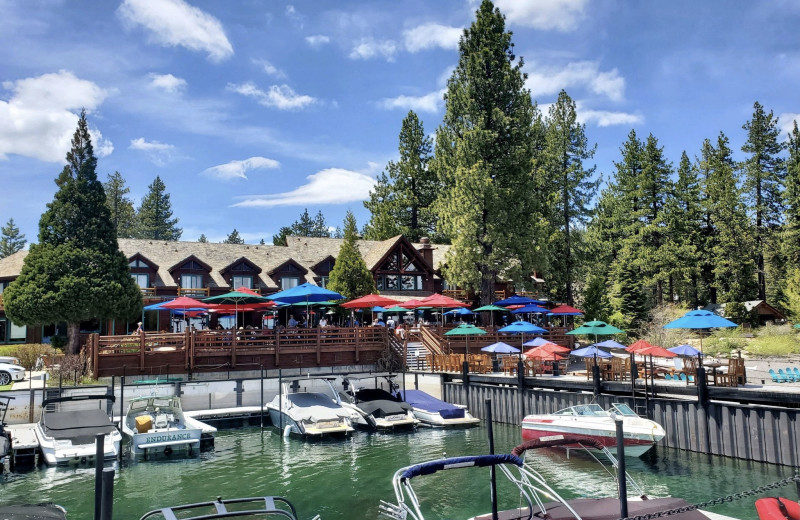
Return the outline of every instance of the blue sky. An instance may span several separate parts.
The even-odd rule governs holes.
[[[204,232],[211,241],[220,241],[235,227],[249,243],[267,240],[307,209],[312,215],[321,210],[330,226],[341,225],[346,210],[353,210],[361,227],[369,216],[362,203],[376,177],[396,155],[400,123],[409,109],[417,111],[430,135],[442,121],[442,90],[458,58],[457,42],[463,28],[473,22],[477,0],[350,1],[180,0],[0,0],[0,211],[0,225],[13,217],[29,241],[36,241],[39,217],[52,197],[81,107],[87,108],[101,180],[117,170],[125,177],[136,206],[157,174],[165,181],[185,240],[195,240]],[[779,116],[785,129],[800,113],[800,3],[789,0],[757,1],[734,0],[657,2],[565,0],[499,0],[495,3],[506,15],[517,55],[523,57],[533,98],[546,110],[563,87],[577,103],[591,143],[597,143],[596,172],[608,179],[622,143],[632,128],[643,138],[652,132],[675,164],[685,149],[693,158],[703,141],[725,131],[740,159],[744,130],[756,100]]]

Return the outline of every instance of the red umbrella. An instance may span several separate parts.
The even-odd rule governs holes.
[[[424,305],[434,307],[440,308],[463,307],[469,307],[469,304],[443,295],[438,293],[437,293],[420,300]]]
[[[430,306],[430,305],[421,301],[421,300],[412,299],[401,303],[399,305],[407,309],[413,309],[421,307],[426,307]]]
[[[548,314],[555,315],[584,315],[583,311],[568,305],[561,305],[550,310]]]
[[[369,294],[342,304],[341,307],[350,309],[367,308],[376,307],[374,306],[389,307],[400,303],[396,300],[392,299],[375,294]]]
[[[670,358],[677,357],[678,355],[662,347],[658,346],[651,346],[649,347],[640,349],[636,351],[636,354],[645,355],[649,355],[657,357],[661,357]]]
[[[179,309],[202,308],[208,308],[212,305],[188,297],[182,296],[170,301],[166,302],[161,305],[161,308],[170,309]]]
[[[550,352],[543,350],[539,347],[535,347],[537,348],[532,349],[525,353],[525,357],[530,358],[538,358],[544,361],[560,361],[564,357],[555,352]]]
[[[571,349],[551,342],[547,342],[530,350],[539,349],[546,352],[557,353],[566,353],[571,352]]]
[[[643,339],[641,339],[628,346],[625,350],[629,352],[638,353],[643,349],[654,347],[655,346]]]

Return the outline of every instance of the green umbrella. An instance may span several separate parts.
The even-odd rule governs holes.
[[[606,335],[611,335],[624,333],[624,331],[606,323],[607,322],[599,321],[594,321],[586,322],[581,326],[573,330],[565,333],[571,335],[591,335],[595,336],[595,343],[597,343],[597,336]]]
[[[509,309],[495,305],[491,304],[490,305],[486,305],[473,310],[473,312],[481,312],[500,311],[509,312]],[[491,319],[490,327],[491,325],[493,328],[493,314],[490,315]]]
[[[403,307],[399,305],[396,305],[385,309],[385,312],[407,312],[409,309]]]
[[[451,336],[459,335],[463,335],[467,336],[465,340],[466,344],[465,351],[465,355],[464,362],[467,363],[468,355],[468,336],[471,335],[484,335],[488,332],[474,325],[464,323],[444,333],[444,335]]]
[[[239,291],[232,291],[224,294],[210,297],[203,300],[204,303],[219,304],[235,304],[235,319],[236,323],[234,328],[238,328],[238,304],[244,304],[263,303],[271,301],[270,299],[262,296]]]

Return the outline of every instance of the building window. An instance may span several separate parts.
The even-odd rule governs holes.
[[[26,327],[23,325],[17,325],[9,320],[9,342],[24,342],[26,339]]]
[[[249,289],[253,288],[253,276],[248,276],[234,275],[232,278],[232,288],[235,290],[242,287]]]
[[[196,289],[203,288],[202,275],[192,275],[182,274],[181,277],[181,287],[185,289]]]
[[[0,282],[0,294],[2,294],[4,290],[8,285],[11,282]]]
[[[132,268],[151,268],[148,264],[143,261],[139,259],[135,259],[129,263],[129,267]]]
[[[140,289],[149,288],[149,274],[133,274],[132,272],[131,276]]]
[[[296,287],[299,285],[299,278],[295,277],[281,277],[281,289],[284,290]]]
[[[320,287],[325,288],[327,288],[327,285],[329,281],[329,276],[321,276],[320,279]]]

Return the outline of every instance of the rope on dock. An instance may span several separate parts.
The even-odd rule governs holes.
[[[771,490],[780,488],[790,484],[800,482],[800,472],[791,477],[784,479],[749,490],[718,498],[704,502],[670,510],[623,518],[618,520],[646,520],[665,517],[711,506],[739,500],[744,498],[761,494]]]

